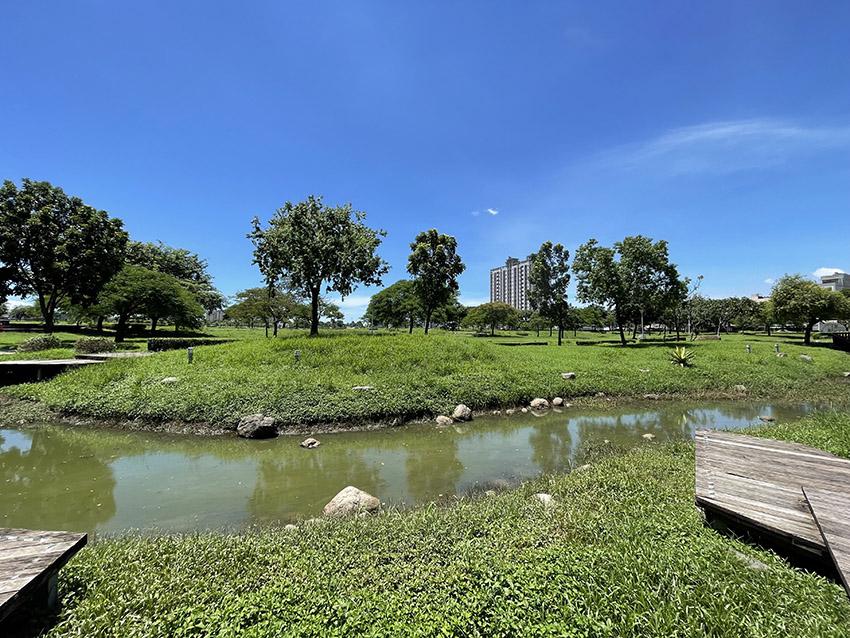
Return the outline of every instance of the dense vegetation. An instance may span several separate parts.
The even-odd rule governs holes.
[[[681,443],[668,445],[647,444],[624,454],[599,456],[586,471],[543,478],[507,492],[404,512],[390,511],[373,518],[303,524],[294,532],[271,527],[238,534],[208,533],[162,537],[122,537],[95,542],[62,572],[65,607],[50,636],[341,636],[457,635],[472,636],[760,636],[839,637],[850,633],[850,607],[841,586],[792,567],[773,553],[727,538],[705,526],[693,504],[693,445]],[[836,454],[850,452],[850,416],[828,413],[764,430],[762,434],[818,444]],[[530,496],[541,490],[555,495],[557,506],[547,510]]]
[[[40,401],[58,409],[101,417],[162,419],[204,422],[233,427],[244,414],[261,413],[275,417],[283,424],[346,423],[427,417],[448,412],[459,402],[476,409],[516,406],[536,397],[591,397],[601,392],[608,397],[640,398],[644,393],[731,397],[753,396],[816,401],[841,396],[848,384],[841,374],[850,369],[850,355],[827,348],[803,348],[798,342],[732,335],[720,341],[694,341],[687,346],[694,351],[693,367],[683,368],[669,363],[670,344],[642,343],[623,348],[608,340],[594,346],[504,347],[499,344],[523,339],[481,339],[462,334],[367,334],[347,332],[313,339],[299,333],[273,339],[251,338],[225,345],[197,347],[190,366],[183,351],[161,353],[144,359],[116,361],[64,374],[49,382],[2,389],[4,393]],[[779,359],[773,351],[776,342],[787,355]],[[563,380],[561,372],[577,372],[575,380]],[[160,383],[165,377],[177,377],[176,383]],[[748,389],[745,395],[734,388],[742,383]],[[812,356],[811,363],[798,357],[802,352]],[[354,390],[355,386],[371,386],[372,390]],[[745,343],[752,344],[752,353],[746,352]]]

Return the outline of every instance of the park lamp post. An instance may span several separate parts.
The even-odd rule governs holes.
[[[187,356],[188,364],[192,364],[193,362],[193,348],[194,347],[190,346],[187,349]]]

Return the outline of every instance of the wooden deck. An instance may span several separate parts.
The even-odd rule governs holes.
[[[33,381],[40,381],[72,368],[95,364],[103,363],[103,360],[79,359],[46,359],[42,360],[0,360],[0,385]]]
[[[0,528],[0,623],[21,605],[27,602],[50,607],[56,605],[56,579],[59,569],[87,543],[87,534],[49,531],[36,531]]]
[[[141,351],[122,351],[120,352],[82,354],[76,354],[74,358],[80,360],[107,361],[116,359],[139,358],[147,357],[154,354],[153,352]]]
[[[817,449],[797,444],[717,431],[699,431],[696,435],[696,503],[710,513],[716,513],[781,542],[814,558],[830,559],[839,572],[846,587],[850,576],[850,461]]]

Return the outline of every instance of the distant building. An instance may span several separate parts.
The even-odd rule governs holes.
[[[530,259],[520,260],[509,256],[504,266],[491,269],[490,274],[490,301],[506,303],[519,310],[532,310],[529,295],[530,286],[529,279],[531,264]]]
[[[213,323],[222,321],[224,318],[224,309],[215,309],[206,313],[205,319],[207,323]]]
[[[760,304],[770,301],[770,296],[766,296],[759,294],[750,295],[750,300]]]
[[[835,291],[847,290],[850,289],[850,274],[841,272],[832,273],[834,274],[822,276],[820,285],[825,288]]]

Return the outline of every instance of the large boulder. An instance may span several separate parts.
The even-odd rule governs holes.
[[[336,495],[323,509],[323,513],[328,516],[335,517],[342,517],[366,513],[373,513],[378,511],[381,507],[381,503],[379,499],[353,486],[347,486]]]
[[[552,405],[555,406],[562,406],[564,403],[564,399],[561,397],[555,397],[552,401]]]
[[[452,418],[444,415],[438,415],[436,418],[437,425],[444,426],[451,425],[453,422]]]
[[[275,425],[275,419],[272,417],[267,417],[261,414],[255,414],[242,417],[237,427],[237,434],[243,438],[257,439],[272,438],[278,436],[278,431]]]
[[[547,399],[541,398],[534,398],[530,403],[530,407],[534,410],[544,410],[549,408],[549,403]]]
[[[452,414],[452,419],[455,421],[468,421],[472,420],[473,416],[472,410],[467,406],[463,404],[458,404],[455,408]]]

